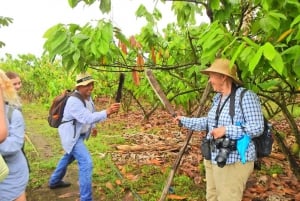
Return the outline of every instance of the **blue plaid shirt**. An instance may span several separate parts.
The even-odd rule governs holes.
[[[234,140],[240,139],[245,134],[249,135],[251,138],[256,137],[262,134],[264,126],[264,121],[259,98],[255,93],[249,90],[246,91],[243,97],[242,102],[244,117],[241,110],[239,101],[241,92],[244,88],[240,87],[236,89],[235,104],[235,114],[232,122],[231,116],[229,114],[230,99],[226,102],[219,115],[218,126],[219,127],[223,126],[227,129],[225,134],[227,138]],[[212,106],[209,111],[207,117],[194,118],[184,117],[181,118],[181,123],[187,128],[191,130],[201,131],[208,129],[207,139],[213,139],[210,133],[212,129],[216,127],[217,124],[216,119],[216,112],[221,98],[221,94],[217,93],[213,99]],[[246,153],[246,161],[252,161],[256,160],[255,146],[251,140]],[[226,164],[230,164],[241,161],[239,153],[236,151],[231,151],[227,159]],[[214,151],[212,151],[212,163],[217,165],[215,158],[219,152],[218,148]]]

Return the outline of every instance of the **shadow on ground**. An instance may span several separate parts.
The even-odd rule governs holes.
[[[77,177],[78,179],[76,164],[72,164],[68,169],[67,175],[66,175],[64,180],[71,182],[71,186],[66,188],[54,189],[49,189],[47,185],[49,184],[45,183],[41,187],[33,189],[28,189],[27,192],[27,201],[57,201],[61,200],[66,201],[74,201],[78,200],[79,201],[79,189],[77,181]]]

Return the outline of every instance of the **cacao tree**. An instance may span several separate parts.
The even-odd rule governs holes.
[[[92,68],[98,71],[115,72],[122,71],[131,74],[134,82],[126,84],[126,88],[131,92],[136,99],[143,97],[155,105],[156,101],[143,74],[144,68],[150,68],[154,70],[170,100],[177,106],[182,106],[188,114],[193,114],[198,105],[201,93],[204,89],[207,78],[200,75],[199,70],[205,68],[217,57],[226,57],[238,66],[238,73],[245,86],[254,91],[260,96],[267,115],[272,118],[279,114],[283,114],[291,129],[296,143],[300,146],[300,133],[293,115],[292,108],[298,105],[297,98],[299,93],[300,63],[299,45],[300,39],[300,3],[296,0],[279,1],[275,0],[173,0],[169,0],[172,4],[171,8],[177,19],[177,23],[170,23],[160,33],[156,28],[157,22],[161,20],[162,12],[155,8],[149,12],[145,6],[141,5],[136,12],[137,17],[145,18],[147,22],[135,36],[126,37],[118,27],[113,26],[112,22],[106,19],[100,19],[96,24],[88,23],[83,26],[72,24],[59,24],[52,27],[45,33],[46,41],[44,45],[46,52],[53,61],[59,56],[63,65],[69,70],[73,69],[80,71]],[[296,176],[300,179],[300,170],[297,164],[295,155],[291,154],[289,149],[283,149],[289,161]],[[101,12],[109,14],[111,7],[111,0],[101,0],[99,7]],[[282,147],[288,148],[284,138],[279,134],[275,136]],[[197,22],[196,18],[204,14],[208,16],[209,22]],[[70,7],[78,6],[79,0],[69,0]],[[83,0],[88,5],[100,2],[94,0]]]
[[[9,26],[9,23],[10,25],[13,21],[13,19],[9,17],[0,16],[0,28],[5,26]],[[5,47],[5,43],[1,41],[0,42],[0,47],[1,49],[4,45]]]

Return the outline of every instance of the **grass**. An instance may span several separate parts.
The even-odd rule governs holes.
[[[108,201],[117,201],[122,200],[130,191],[135,200],[154,201],[159,200],[174,159],[165,158],[166,161],[170,161],[170,164],[153,165],[147,164],[140,164],[122,157],[122,153],[115,158],[112,154],[121,153],[116,150],[116,146],[119,145],[135,143],[135,135],[138,134],[163,135],[164,127],[148,127],[146,130],[143,123],[137,123],[132,121],[141,121],[138,114],[136,120],[129,119],[127,114],[120,114],[117,119],[113,117],[104,122],[97,124],[98,133],[98,137],[90,137],[86,144],[93,158],[94,167],[93,178],[94,195]],[[41,188],[48,181],[49,177],[63,153],[60,143],[59,136],[56,129],[51,128],[47,122],[47,109],[42,105],[30,103],[23,105],[23,112],[26,123],[26,134],[28,138],[25,144],[25,149],[30,162],[31,171],[30,176],[29,189]],[[190,177],[182,174],[176,173],[170,190],[184,198],[187,201],[200,201],[205,200],[205,184],[203,181],[200,185],[196,185]],[[256,174],[266,174],[271,175],[276,174],[280,174],[284,171],[282,166],[273,164],[269,167],[263,166],[261,171]],[[205,172],[203,162],[198,165],[201,178],[204,178]],[[78,164],[74,163],[72,167],[76,168]],[[130,152],[126,154],[136,154]]]
[[[126,128],[129,120],[120,121],[122,120],[114,121],[113,118],[97,125],[98,131],[98,136],[90,138],[86,143],[93,158],[94,165],[93,178],[94,193],[96,197],[104,197],[108,200],[115,201],[121,200],[129,190],[136,200],[156,201],[160,196],[169,172],[169,168],[165,169],[160,166],[132,163],[125,160],[125,164],[120,165],[113,161],[111,155],[115,150],[116,145],[130,143],[124,138],[124,134],[129,135],[135,134],[140,132],[144,132],[142,126],[134,126]],[[47,122],[47,109],[42,105],[29,103],[23,105],[23,112],[26,123],[26,132],[28,136],[28,140],[25,144],[25,149],[30,162],[31,170],[30,176],[29,189],[41,188],[41,186],[47,182],[58,161],[63,153],[60,143],[59,136],[56,129],[51,128]],[[174,179],[173,186],[177,195],[184,195],[188,201],[204,200],[203,186],[197,187],[189,177],[182,175],[177,175]],[[159,132],[156,127],[147,131],[153,134]],[[76,163],[71,166],[77,166]]]
[[[143,138],[144,134],[157,135],[163,136],[164,127],[149,127],[145,130],[143,123],[137,123],[132,121],[140,121],[140,119],[136,120],[129,119],[126,115],[120,114],[118,118],[111,118],[104,122],[97,124],[98,133],[98,137],[90,137],[86,144],[92,156],[94,165],[93,178],[94,195],[102,200],[117,201],[122,200],[130,191],[135,200],[157,201],[160,197],[173,162],[172,158],[164,158],[165,161],[170,161],[169,164],[156,165],[133,162],[123,157],[122,153],[116,150],[117,145],[136,143],[135,135],[140,133]],[[29,189],[41,188],[48,181],[49,177],[63,153],[60,143],[59,136],[56,129],[51,128],[47,122],[47,109],[42,105],[30,103],[23,105],[23,112],[26,123],[26,134],[28,137],[25,144],[25,149],[30,162],[31,171],[30,176]],[[192,178],[182,174],[176,173],[170,190],[174,191],[175,195],[183,197],[185,201],[200,201],[205,200],[205,183],[202,181],[200,185],[196,185]],[[265,174],[269,175],[278,174],[282,174],[284,170],[282,166],[273,164],[269,167],[262,166],[262,170],[255,173],[260,174]],[[200,177],[204,178],[205,172],[203,162],[198,165]],[[78,164],[74,163],[72,167],[76,168]],[[121,155],[113,157],[116,153]],[[136,154],[128,152],[127,154]]]

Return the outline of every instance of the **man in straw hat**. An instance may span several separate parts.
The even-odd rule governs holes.
[[[256,158],[255,146],[250,138],[256,137],[262,134],[264,126],[263,116],[259,99],[255,93],[249,90],[246,91],[243,98],[243,116],[239,105],[239,101],[235,101],[235,105],[234,109],[235,113],[233,120],[229,113],[231,100],[238,100],[243,89],[242,82],[238,79],[236,71],[236,65],[230,66],[230,60],[220,58],[215,60],[209,68],[201,71],[202,74],[208,75],[210,84],[216,93],[213,98],[211,107],[208,113],[207,117],[193,118],[179,116],[174,119],[176,123],[179,121],[188,129],[200,131],[207,130],[207,135],[202,144],[201,149],[204,159],[206,178],[206,199],[209,201],[242,201],[243,193],[247,181],[254,168],[254,162]],[[250,140],[246,141],[243,161],[237,149],[237,141],[245,138]]]
[[[92,195],[92,171],[93,165],[91,156],[83,141],[88,139],[96,123],[102,122],[103,121],[112,114],[118,112],[121,103],[113,103],[105,110],[99,112],[95,111],[94,103],[91,98],[91,95],[94,88],[94,83],[95,81],[89,73],[80,73],[76,79],[76,92],[79,93],[84,100],[85,104],[78,97],[72,96],[68,99],[65,107],[62,122],[66,122],[59,126],[58,130],[64,151],[66,152],[60,160],[49,181],[49,188],[52,189],[67,187],[71,185],[70,183],[63,181],[63,179],[66,173],[68,165],[77,160],[79,168],[79,176],[80,198],[81,201],[89,201],[93,200]]]

